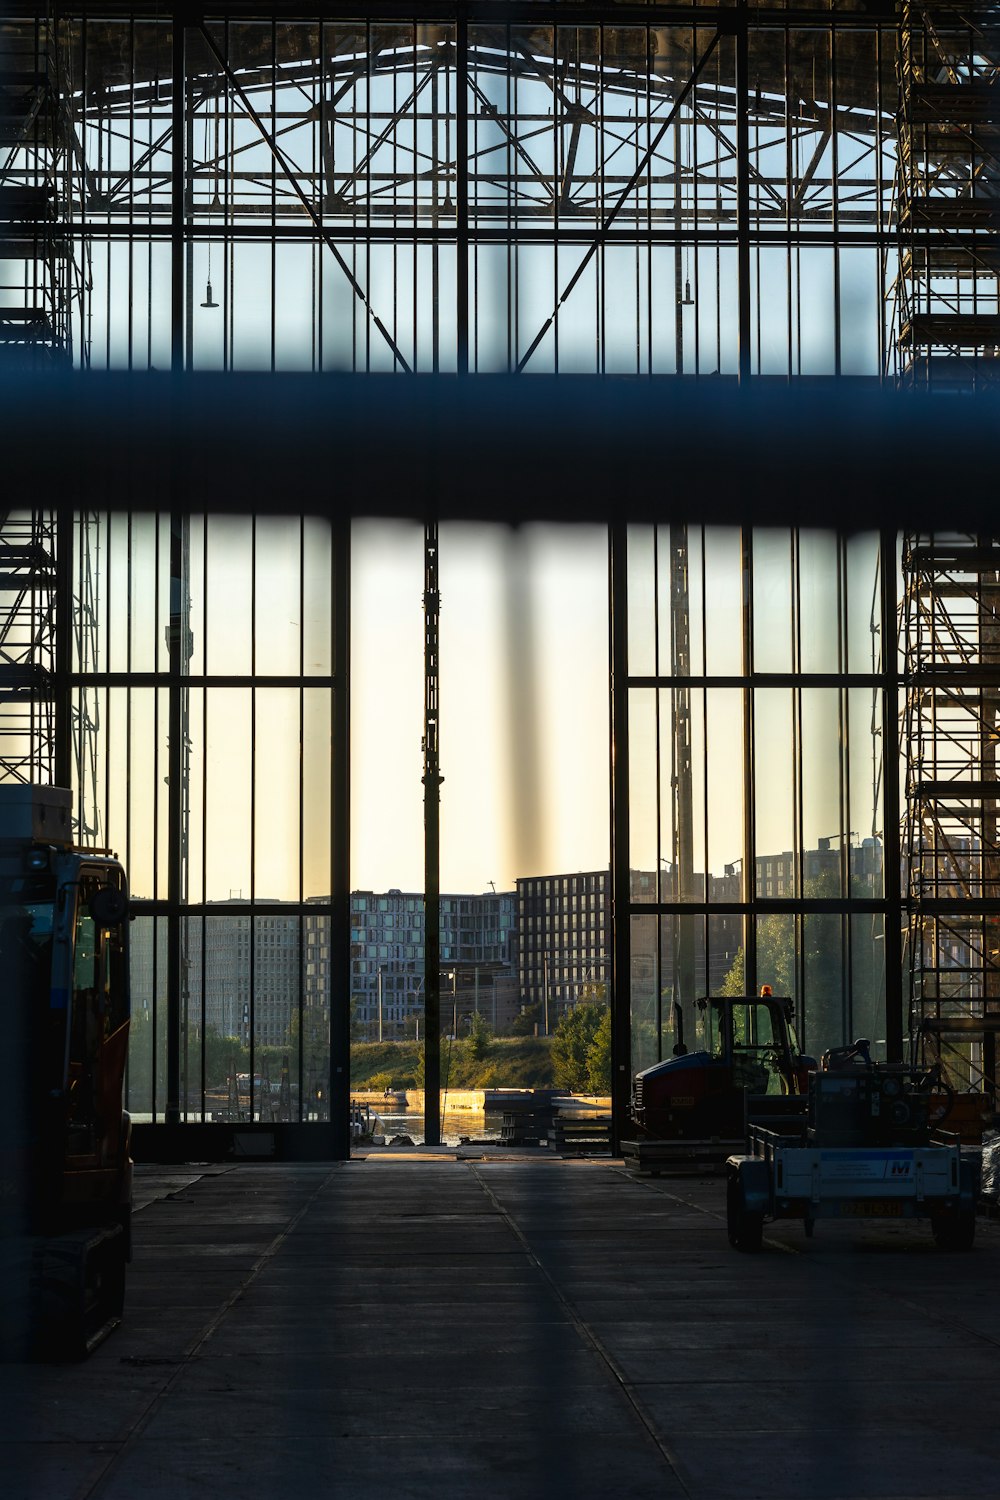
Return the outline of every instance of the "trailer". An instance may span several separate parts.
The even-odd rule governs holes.
[[[810,1076],[808,1107],[797,1134],[752,1126],[747,1153],[731,1155],[727,1161],[727,1230],[730,1243],[740,1251],[755,1252],[761,1249],[765,1222],[799,1218],[810,1238],[818,1220],[927,1219],[939,1248],[968,1251],[974,1243],[980,1169],[978,1154],[963,1150],[959,1137],[929,1128],[930,1106],[940,1081],[934,1072],[871,1063],[865,1041],[843,1051],[856,1066],[835,1067]]]

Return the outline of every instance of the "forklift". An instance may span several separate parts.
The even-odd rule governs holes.
[[[79,848],[73,844],[70,791],[50,787],[6,783],[0,787],[0,973],[9,1050],[0,1101],[0,1333],[6,1357],[82,1358],[117,1326],[123,1310],[126,1265],[131,1256],[132,1169],[129,1116],[122,1106],[130,1016],[127,880],[122,864],[108,851]]]

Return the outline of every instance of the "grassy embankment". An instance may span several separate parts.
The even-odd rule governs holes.
[[[481,1056],[474,1056],[467,1042],[441,1041],[441,1082],[454,1089],[476,1089],[496,1087],[550,1087],[554,1082],[550,1039],[531,1037],[504,1037],[490,1039]],[[402,1041],[375,1043],[354,1042],[351,1047],[351,1086],[356,1089],[422,1088],[422,1043]]]

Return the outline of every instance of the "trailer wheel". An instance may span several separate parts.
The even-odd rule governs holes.
[[[976,1223],[975,1212],[971,1209],[966,1209],[956,1212],[947,1212],[935,1215],[932,1219],[932,1229],[937,1246],[942,1250],[953,1251],[968,1251],[972,1249],[975,1239]]]
[[[762,1245],[763,1217],[762,1212],[749,1210],[745,1207],[739,1176],[731,1171],[727,1184],[727,1230],[730,1244],[738,1250],[751,1253],[760,1251]]]

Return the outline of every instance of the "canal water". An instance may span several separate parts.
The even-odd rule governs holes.
[[[448,1108],[446,1099],[442,1097],[441,1144],[454,1146],[459,1144],[462,1137],[478,1141],[498,1141],[501,1136],[502,1115],[493,1113],[487,1114],[481,1110]],[[385,1110],[379,1108],[375,1111],[383,1125],[387,1143],[394,1135],[409,1135],[415,1144],[423,1144],[425,1139],[423,1110],[417,1108]]]

